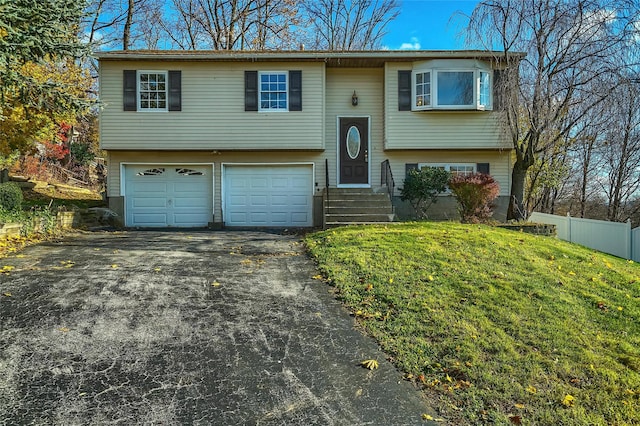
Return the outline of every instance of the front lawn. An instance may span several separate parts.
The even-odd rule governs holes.
[[[534,236],[485,226],[444,223],[415,223],[409,224],[339,228],[307,235],[306,243],[324,275],[367,333],[372,335],[409,380],[417,382],[441,410],[440,415],[451,424],[596,425],[628,425],[640,423],[640,265],[551,238]]]

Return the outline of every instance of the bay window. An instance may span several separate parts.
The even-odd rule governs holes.
[[[412,73],[412,104],[411,109],[415,111],[424,110],[492,110],[491,100],[492,88],[491,75],[489,71],[475,67],[467,69],[440,69],[436,68],[430,69],[415,69]]]

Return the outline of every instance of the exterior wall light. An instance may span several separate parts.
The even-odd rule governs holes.
[[[354,90],[351,100],[352,100],[352,104],[353,106],[357,106],[358,104],[358,97],[356,91]]]

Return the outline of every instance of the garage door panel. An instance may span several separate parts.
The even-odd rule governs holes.
[[[266,226],[268,222],[267,221],[267,214],[263,212],[252,212],[250,215],[250,219],[252,223],[254,223],[258,225]]]
[[[196,181],[192,182],[184,181],[186,182],[178,182],[173,185],[173,191],[178,195],[182,193],[186,193],[187,194],[191,193],[196,194],[201,194],[210,186],[205,182],[200,182]]]
[[[168,191],[167,183],[163,181],[155,182],[136,182],[134,181],[131,186],[131,191],[133,195],[140,194],[164,194]]]
[[[165,227],[167,222],[167,214],[137,213],[133,214],[133,219],[134,223],[144,223],[144,226],[150,226]]]
[[[311,165],[225,165],[223,178],[224,196],[224,221],[227,226],[270,226],[274,227],[301,226],[312,226],[312,220],[313,178]]]
[[[288,197],[289,199],[289,204],[296,206],[306,206],[308,203],[308,197],[306,196],[300,196],[292,195]]]
[[[289,188],[290,184],[290,179],[286,178],[273,178],[272,181],[272,187],[282,189]]]
[[[291,179],[291,187],[294,188],[299,189],[308,188],[311,183],[311,181],[309,177],[295,177]]]
[[[271,205],[274,207],[279,207],[286,206],[290,203],[288,203],[289,196],[285,195],[273,195],[271,198]]]
[[[269,183],[268,179],[264,178],[252,178],[251,181],[251,185],[250,185],[252,189],[265,189],[269,187]]]
[[[149,198],[137,197],[132,199],[132,207],[136,209],[141,208],[162,208],[166,207],[167,203],[166,197],[159,198]]]
[[[202,197],[180,197],[174,199],[174,207],[177,208],[202,209],[208,209],[208,198],[200,196]]]
[[[253,195],[252,197],[251,195],[250,207],[261,208],[263,208],[267,206],[268,197],[264,195]]]
[[[125,225],[130,226],[155,227],[195,227],[206,226],[213,218],[213,179],[212,166],[202,165],[169,166],[161,165],[125,165]]]
[[[202,226],[201,224],[204,222],[208,222],[209,220],[208,214],[204,212],[200,213],[176,213],[174,214],[176,222],[183,224],[186,226]]]
[[[292,213],[291,216],[291,222],[294,224],[299,224],[300,226],[304,226],[303,224],[310,222],[310,215],[306,213]]]
[[[248,196],[243,194],[235,194],[235,193],[230,195],[229,199],[230,199],[232,205],[243,205],[247,203],[247,200]]]
[[[234,178],[230,178],[228,182],[228,187],[231,189],[243,189],[247,187],[248,185],[248,181],[247,177],[239,176]]]
[[[244,223],[248,222],[248,220],[247,213],[241,212],[233,212],[228,215],[228,221],[234,223]]]

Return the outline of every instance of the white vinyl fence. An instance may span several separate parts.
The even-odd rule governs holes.
[[[557,235],[559,239],[575,243],[623,258],[640,262],[640,228],[631,229],[630,222],[623,223],[561,216],[533,212],[528,221],[556,225]]]

